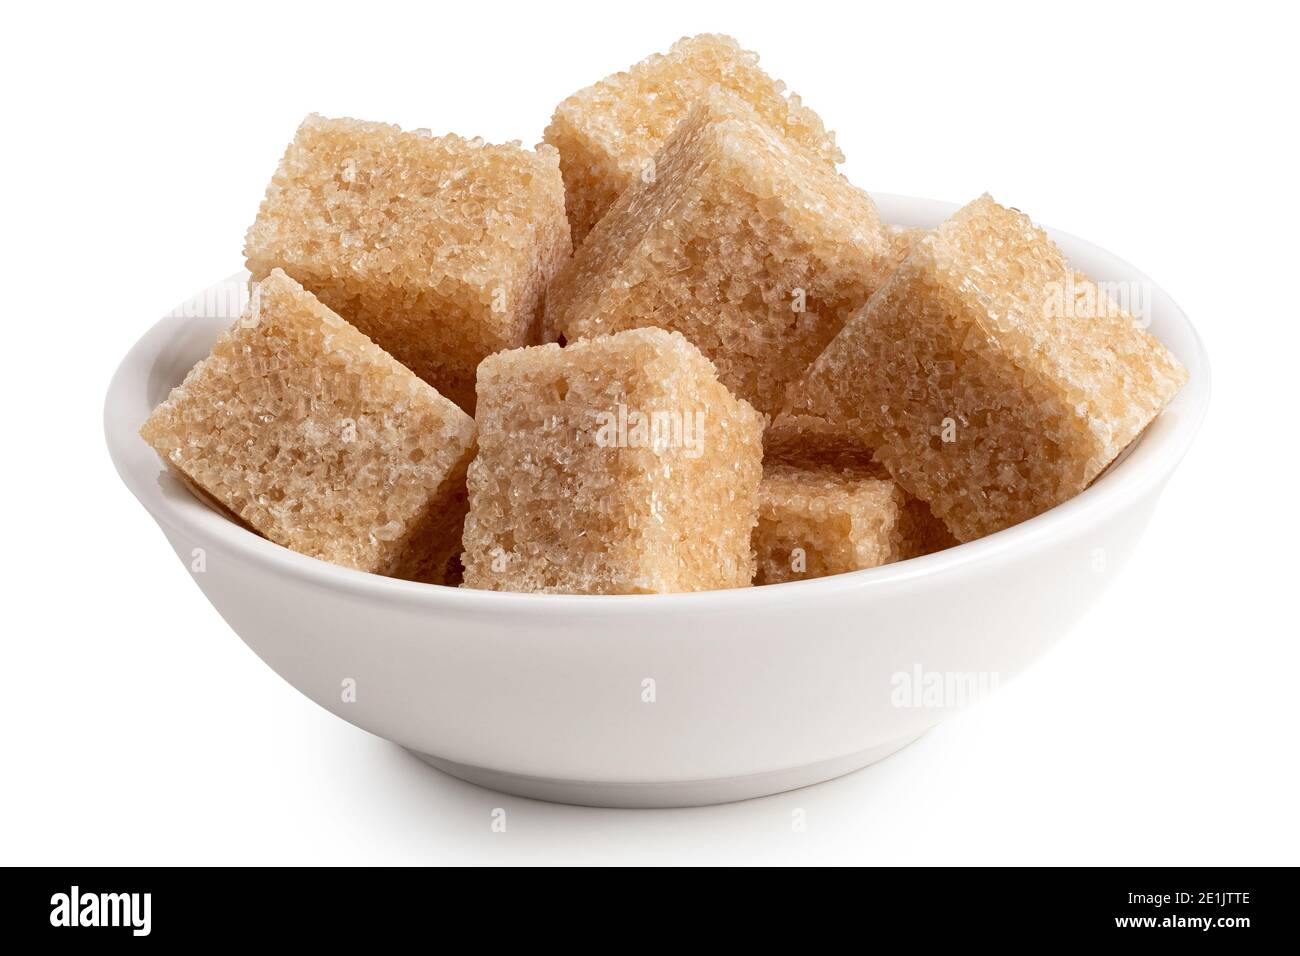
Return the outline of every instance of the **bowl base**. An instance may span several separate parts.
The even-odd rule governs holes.
[[[408,751],[438,770],[473,784],[512,795],[557,803],[608,808],[679,808],[727,803],[780,793],[827,781],[866,767],[891,755],[923,735],[916,734],[846,756],[789,769],[735,777],[677,782],[607,782],[571,780],[520,775],[460,763],[412,750]]]

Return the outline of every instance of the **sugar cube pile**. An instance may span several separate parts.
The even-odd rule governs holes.
[[[859,571],[933,554],[1026,521],[1086,489],[1172,400],[1188,377],[1175,357],[1022,213],[983,195],[931,229],[884,223],[870,197],[835,168],[844,158],[821,119],[727,36],[692,36],[561,101],[535,149],[357,120],[307,116],[282,157],[244,243],[252,290],[249,308],[146,421],[140,433],[172,471],[209,505],[275,544],[356,570],[451,587],[558,594],[654,594],[779,584]]]

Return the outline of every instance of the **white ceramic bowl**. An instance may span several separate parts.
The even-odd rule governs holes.
[[[761,588],[655,596],[577,596],[513,594],[427,586],[356,572],[293,553],[239,527],[202,503],[165,470],[136,429],[238,314],[229,280],[155,325],[126,356],[111,383],[104,412],[107,440],[117,471],[162,529],[212,604],[259,657],[302,693],[345,720],[408,748],[445,772],[497,789],[547,800],[608,806],[677,806],[732,801],[820,782],[872,763],[904,746],[952,712],[964,689],[983,689],[1014,676],[1065,633],[1121,566],[1143,529],[1163,485],[1186,451],[1205,412],[1209,391],[1208,362],[1195,332],[1173,300],[1149,284],[1151,326],[1190,371],[1190,383],[1122,460],[1077,498],[1016,527],[935,555],[861,572]],[[1139,271],[1087,242],[1052,232],[1075,265],[1102,281],[1149,282]],[[887,222],[934,226],[958,207],[934,201],[877,196]],[[946,679],[953,694],[927,698],[923,691]]]

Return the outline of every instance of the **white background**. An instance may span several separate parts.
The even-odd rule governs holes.
[[[1296,24],[1285,7],[1115,4],[778,4],[663,3],[399,5],[354,2],[302,4],[19,6],[6,12],[3,140],[5,365],[3,657],[0,661],[0,862],[46,864],[444,862],[1299,863],[1297,761],[1297,351]],[[964,201],[983,191],[1131,260],[1168,290],[1201,329],[1216,373],[1210,416],[1125,573],[1068,638],[1027,674],[880,765],[820,787],[729,807],[651,812],[580,810],[500,796],[439,775],[391,745],[328,715],[284,684],[227,629],[112,470],[101,437],[102,394],[119,356],[160,314],[241,265],[241,243],[275,163],[304,113],[317,111],[533,144],[562,97],[692,32],[732,32],[837,130],[849,177],[867,189]],[[490,832],[491,809],[508,808],[508,832]],[[791,809],[805,809],[807,831],[792,832]]]

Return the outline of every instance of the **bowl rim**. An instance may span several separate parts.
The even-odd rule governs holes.
[[[413,605],[435,611],[517,614],[557,613],[642,614],[674,609],[696,613],[752,612],[797,601],[817,601],[851,590],[865,594],[879,589],[905,586],[1040,545],[1053,536],[1079,532],[1141,498],[1167,478],[1188,450],[1207,412],[1210,390],[1210,364],[1199,335],[1181,308],[1140,270],[1096,245],[1049,227],[1047,231],[1072,260],[1081,253],[1130,279],[1150,284],[1154,324],[1161,326],[1161,339],[1188,369],[1188,382],[1156,421],[1085,491],[1041,514],[991,535],[929,555],[879,567],[808,580],[753,587],[646,595],[593,595],[504,592],[410,582],[348,568],[294,552],[230,521],[181,486],[137,433],[150,409],[140,387],[162,354],[190,322],[179,308],[152,326],[128,351],[111,379],[104,406],[105,435],[112,460],[124,483],[159,523],[189,539],[207,542],[263,571],[292,577],[303,583],[381,601]],[[960,203],[872,193],[885,221],[903,225],[935,225],[960,207]],[[246,277],[242,271],[211,288]]]

